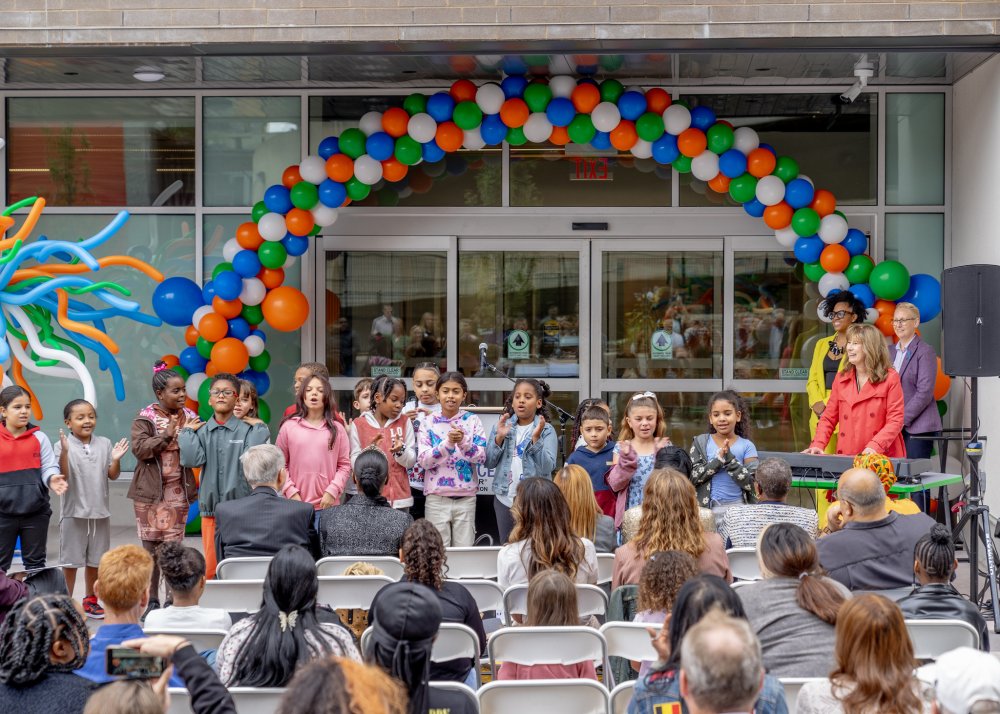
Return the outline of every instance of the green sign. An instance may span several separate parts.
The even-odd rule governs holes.
[[[528,359],[530,355],[530,337],[527,332],[520,330],[512,330],[507,337],[507,353],[508,359],[515,360]]]
[[[651,335],[650,342],[650,359],[657,360],[667,360],[672,359],[673,345],[672,335],[664,330],[657,330]]]

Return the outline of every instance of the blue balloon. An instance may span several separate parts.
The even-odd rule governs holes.
[[[719,167],[722,174],[730,178],[736,178],[742,175],[746,172],[747,164],[747,158],[742,152],[736,149],[729,149],[719,156]]]
[[[272,185],[265,191],[263,200],[268,210],[275,213],[284,214],[294,208],[290,198],[290,193],[289,189],[282,185]]]
[[[610,133],[606,132],[596,131],[594,138],[590,141],[592,148],[600,150],[606,150],[612,148],[610,140]]]
[[[322,140],[318,146],[317,153],[323,160],[328,159],[333,155],[339,153],[339,141],[337,136],[329,136]]]
[[[261,264],[256,252],[252,250],[242,250],[234,256],[232,262],[233,270],[243,278],[249,278],[254,277],[260,272]]]
[[[854,228],[850,228],[841,244],[849,253],[852,257],[864,254],[868,246],[868,240],[866,235],[858,229]]]
[[[194,312],[205,304],[202,288],[193,281],[184,277],[170,277],[158,284],[154,290],[151,302],[154,312],[166,323],[173,326],[183,327],[191,324],[191,320]]]
[[[798,238],[794,245],[794,255],[801,263],[814,263],[818,261],[825,245],[817,236],[803,237]]]
[[[485,116],[480,127],[480,133],[482,138],[486,144],[491,146],[501,144],[507,135],[508,128],[503,122],[498,114]]]
[[[570,99],[563,97],[555,97],[549,103],[546,109],[546,116],[552,125],[558,127],[566,127],[571,123],[576,114],[575,107]]]
[[[216,295],[214,281],[210,280],[203,286],[202,293],[204,304],[211,304],[213,299]]]
[[[346,189],[343,184],[326,178],[318,187],[318,194],[320,202],[327,207],[336,208],[341,206],[347,197]]]
[[[855,284],[850,287],[850,292],[853,294],[863,303],[866,308],[870,308],[874,307],[877,298],[868,284]]]
[[[251,331],[251,336],[257,336],[266,342],[267,339],[266,334],[264,331],[258,328],[256,328]]]
[[[229,329],[228,336],[233,337],[242,341],[250,335],[250,325],[243,317],[237,317],[227,320],[227,322]]]
[[[233,270],[226,270],[218,274],[213,280],[214,287],[216,295],[222,299],[228,301],[237,299],[242,291],[242,278]]]
[[[910,286],[906,293],[900,298],[899,302],[908,302],[916,306],[920,314],[920,322],[926,322],[937,316],[941,309],[941,286],[938,280],[929,274],[916,274],[910,276]]]
[[[746,213],[752,217],[759,218],[763,216],[766,206],[755,198],[743,204],[743,207]]]
[[[810,182],[800,178],[795,178],[786,185],[785,196],[785,200],[794,210],[808,206],[813,201],[814,195],[814,188]]]
[[[446,92],[439,92],[430,96],[427,101],[426,112],[439,123],[451,120],[455,105],[454,99]]]
[[[422,145],[422,156],[424,161],[428,163],[434,163],[441,160],[445,157],[446,152],[438,146],[435,140],[432,140]]]
[[[393,156],[395,147],[395,142],[393,138],[385,132],[380,131],[373,133],[367,137],[366,144],[366,152],[373,158],[378,161],[385,161]]]
[[[635,91],[625,91],[619,98],[617,105],[622,118],[628,120],[633,121],[639,118],[647,109],[647,103],[645,97],[642,93]]]
[[[758,148],[762,148],[776,155],[776,151],[772,145],[765,143],[760,143]]]
[[[257,388],[258,396],[263,396],[269,390],[271,382],[267,372],[253,372],[254,378],[252,380]]]
[[[651,144],[652,158],[659,164],[665,165],[670,164],[680,156],[676,136],[667,133],[665,133]]]
[[[520,94],[509,94],[506,85],[509,81],[513,81],[515,87],[520,86],[521,92],[527,84],[527,80],[522,76],[528,72],[529,68],[520,56],[510,55],[503,58],[501,65],[504,73],[512,76],[508,76],[501,82],[501,86],[504,90],[508,98],[515,96],[520,96]],[[518,81],[524,83],[519,85]]]
[[[307,236],[299,236],[289,233],[280,241],[285,248],[288,255],[297,257],[302,255],[308,250],[309,240]]]
[[[190,346],[180,352],[178,358],[180,365],[190,373],[193,374],[204,371],[205,367],[207,366],[208,360],[201,356],[196,347]]]
[[[716,121],[716,115],[714,111],[708,107],[704,106],[695,106],[691,111],[691,126],[702,131],[707,131]]]

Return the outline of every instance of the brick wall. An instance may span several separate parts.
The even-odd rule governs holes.
[[[1,0],[0,5],[0,48],[77,44],[149,45],[162,44],[272,42],[278,43],[365,42],[515,41],[522,40],[612,41],[758,38],[997,37],[1000,32],[1000,2],[983,0],[827,2],[781,0]]]

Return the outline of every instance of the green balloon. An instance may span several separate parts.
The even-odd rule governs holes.
[[[692,157],[681,155],[672,163],[673,168],[675,169],[680,173],[690,173],[692,161]]]
[[[838,215],[846,220],[848,220],[846,215],[841,211],[840,210],[836,210],[835,209],[834,214]]]
[[[232,264],[229,262],[221,262],[213,269],[212,274],[213,281],[220,273],[233,270]]]
[[[305,210],[311,210],[318,202],[318,189],[316,185],[306,181],[302,181],[295,184],[290,190],[290,200],[295,207]]]
[[[732,148],[734,141],[734,131],[729,125],[718,122],[710,127],[707,132],[707,148],[714,153],[719,155]]]
[[[820,278],[827,272],[818,261],[814,263],[805,264],[803,268],[805,277],[812,282],[819,282]]]
[[[570,140],[574,143],[580,145],[584,145],[590,142],[596,134],[596,130],[589,114],[578,114],[570,123],[567,130]]]
[[[199,336],[196,342],[196,349],[201,356],[206,359],[210,359],[211,355],[211,350],[214,344],[204,339],[203,337]]]
[[[729,193],[733,200],[742,204],[754,199],[756,190],[757,178],[748,173],[745,173],[731,180],[729,188]]]
[[[241,315],[250,325],[257,325],[261,323],[264,318],[261,306],[259,305],[244,305],[241,311]]]
[[[601,101],[616,103],[625,90],[624,85],[619,81],[615,79],[607,79],[600,83],[600,91]]]
[[[369,195],[371,188],[370,186],[359,181],[356,177],[353,177],[346,182],[345,187],[349,198],[350,198],[354,201],[359,201],[365,199]]]
[[[419,142],[408,135],[405,135],[398,138],[395,145],[394,156],[401,163],[410,166],[419,163],[422,157],[422,148]]]
[[[867,283],[874,267],[874,262],[868,255],[858,255],[851,258],[848,267],[842,272],[852,285]]]
[[[906,267],[897,261],[883,261],[874,267],[869,278],[869,285],[877,297],[890,301],[897,301],[909,290],[910,276]]]
[[[186,381],[190,374],[187,369],[180,365],[176,365],[170,369]]]
[[[691,109],[690,102],[683,99],[673,100],[672,105],[679,105],[684,107],[690,110]]]
[[[820,217],[814,209],[806,207],[795,211],[792,218],[791,226],[797,235],[801,237],[809,237],[816,234],[820,225]]]
[[[377,197],[378,205],[384,207],[394,207],[398,205],[400,199],[398,193],[387,187],[377,192]]]
[[[253,222],[259,222],[260,218],[269,212],[263,200],[261,200],[254,204],[251,215]]]
[[[552,93],[548,84],[535,82],[528,85],[524,90],[523,97],[531,112],[544,112],[552,98]]]
[[[319,234],[322,230],[323,227],[318,225],[314,225],[313,229],[310,230],[309,235],[311,236],[315,236]]]
[[[271,410],[268,404],[263,398],[258,398],[258,417],[266,423],[269,423],[271,418]]]
[[[209,403],[210,399],[211,379],[204,379],[198,391],[197,398],[200,405],[205,405]]]
[[[663,136],[665,130],[662,115],[654,112],[646,112],[637,119],[635,126],[638,136],[645,141],[654,142]]]
[[[453,119],[454,123],[464,130],[470,130],[478,127],[482,123],[483,115],[481,108],[473,101],[462,101],[457,104],[453,113]]]
[[[287,258],[287,252],[283,244],[279,241],[264,241],[258,249],[257,254],[261,264],[263,267],[273,269],[281,268]]]
[[[214,410],[208,401],[204,402],[199,402],[198,414],[201,419],[206,422],[212,418],[214,414]],[[206,384],[209,382],[206,379]]]
[[[548,55],[542,54],[540,55],[525,55],[521,58],[527,66],[534,67],[547,66],[551,61],[551,57]]]
[[[798,176],[799,172],[799,168],[797,162],[792,158],[785,156],[779,156],[776,161],[776,167],[772,173],[779,178],[786,184]]]
[[[506,141],[507,143],[513,146],[519,146],[527,143],[527,138],[526,138],[522,127],[513,127],[508,130]]]
[[[948,404],[943,400],[939,400],[936,402],[939,415],[942,417],[944,417],[948,410]]]
[[[624,55],[601,55],[599,58],[599,64],[604,70],[613,71],[619,69],[624,65]]]
[[[403,102],[403,109],[411,116],[416,114],[425,112],[426,110],[427,97],[421,93],[414,93],[406,97]]]
[[[268,351],[266,349],[258,355],[250,357],[249,360],[249,368],[255,371],[262,372],[267,370],[271,362],[271,357]]]
[[[357,158],[366,152],[366,136],[359,128],[349,128],[342,132],[338,140],[339,151],[353,159]]]

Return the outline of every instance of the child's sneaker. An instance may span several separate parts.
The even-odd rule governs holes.
[[[96,596],[90,596],[83,599],[83,608],[86,615],[93,619],[104,619],[105,615],[105,611],[99,604]]]

